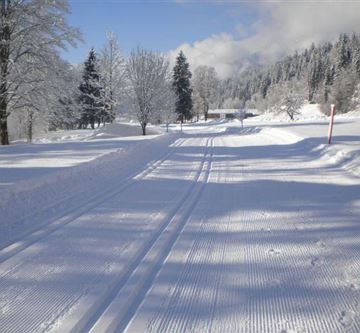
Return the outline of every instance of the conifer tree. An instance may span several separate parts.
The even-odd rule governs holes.
[[[173,87],[177,98],[175,110],[183,124],[184,119],[190,119],[192,115],[191,113],[193,105],[192,96],[192,90],[190,82],[192,75],[189,69],[189,65],[185,56],[181,50],[176,60],[176,63],[173,70]]]
[[[94,49],[91,49],[88,57],[84,64],[84,69],[81,83],[79,87],[80,93],[80,97],[79,97],[82,108],[82,114],[79,127],[86,128],[90,124],[93,130],[95,126],[95,122],[99,123],[107,116],[103,113],[105,112],[104,97],[104,90],[101,85],[100,76],[98,72],[97,59]]]

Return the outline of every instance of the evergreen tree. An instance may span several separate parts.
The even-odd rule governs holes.
[[[191,113],[193,105],[192,96],[192,90],[190,82],[192,75],[189,69],[189,65],[185,56],[181,50],[176,60],[176,63],[173,70],[173,87],[177,98],[176,103],[176,107],[175,109],[182,123],[186,119],[191,119],[192,114]]]
[[[351,54],[349,44],[349,37],[345,34],[341,34],[338,41],[335,45],[335,59],[337,74],[343,69],[344,69],[350,64],[351,60]]]
[[[351,69],[347,69],[340,72],[335,79],[332,88],[332,95],[331,102],[335,104],[338,112],[343,113],[350,111],[351,103],[351,99],[355,91],[356,87],[356,74]]]
[[[354,69],[357,74],[357,75],[360,79],[360,45],[356,45],[354,46],[352,62],[353,66]]]
[[[265,98],[269,87],[270,87],[271,81],[271,80],[268,73],[266,73],[262,78],[260,84],[260,91],[263,98]]]
[[[319,53],[318,52],[314,52],[311,59],[309,64],[308,77],[308,99],[311,103],[314,99],[314,96],[320,84],[322,77],[322,68],[321,57]]]
[[[79,127],[86,128],[90,124],[92,129],[96,128],[95,127],[95,121],[99,124],[106,116],[104,101],[104,90],[101,85],[100,80],[100,76],[98,72],[97,59],[94,49],[91,49],[88,57],[84,64],[84,69],[81,83],[79,87],[80,93],[79,97],[82,108],[82,113]]]

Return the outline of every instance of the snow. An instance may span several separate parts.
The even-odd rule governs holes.
[[[29,145],[21,144],[0,148],[0,209],[1,213],[0,234],[0,245],[9,244],[20,236],[47,223],[50,217],[60,216],[92,197],[98,195],[103,188],[112,185],[114,177],[124,178],[136,171],[154,158],[161,156],[163,148],[168,146],[169,141],[173,140],[171,136],[165,137],[160,135],[134,136],[140,132],[139,125],[128,125],[120,124],[116,126],[111,126],[111,130],[99,129],[100,130],[70,131],[67,136],[62,132],[49,134],[45,137],[35,140],[41,143]],[[112,136],[108,135],[97,137],[98,133],[112,133]],[[133,135],[128,137],[114,136],[115,131],[121,135]],[[128,131],[121,132],[124,127]]]
[[[80,138],[74,133],[56,143],[11,146],[1,150],[1,169],[12,169],[19,174],[12,179],[2,176],[3,187],[0,194],[1,210],[0,239],[0,332],[9,332],[279,332],[360,332],[360,291],[360,184],[358,155],[360,146],[359,118],[336,118],[333,146],[326,145],[327,119],[287,122],[246,121],[243,129],[238,121],[215,120],[184,125],[182,134],[178,125],[171,127],[172,134],[148,136],[118,137],[118,125],[91,132]],[[30,174],[26,179],[21,177],[22,171]],[[42,155],[46,156],[40,169]]]
[[[114,124],[109,124],[97,130],[95,130],[93,135],[95,138],[104,137],[110,138],[115,137],[120,137],[137,136],[141,135],[141,128],[138,124],[124,123],[112,123]],[[155,135],[161,133],[160,129],[150,125],[147,125],[147,135]]]
[[[239,109],[210,109],[209,111],[208,109],[208,114],[218,114],[222,115],[229,114],[235,114],[239,112]]]
[[[299,111],[298,114],[295,114],[294,119],[296,121],[317,120],[326,119],[326,115],[322,114],[319,104],[304,104]],[[248,118],[247,120],[250,122],[289,122],[289,117],[286,112],[277,112],[271,111],[260,114],[255,117]]]
[[[141,128],[138,124],[122,123],[115,123],[93,130],[78,130],[50,132],[33,140],[35,144],[31,145],[21,143],[8,147],[1,147],[0,164],[0,188],[17,183],[18,181],[25,180],[67,167],[75,166],[82,163],[91,161],[103,155],[122,150],[126,147],[138,141],[151,139],[155,135],[161,134],[162,130],[157,127],[149,126],[146,137],[141,136]]]

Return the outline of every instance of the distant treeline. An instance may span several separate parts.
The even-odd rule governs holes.
[[[320,103],[326,105],[332,103],[336,104],[337,108],[340,112],[346,112],[357,107],[359,103],[360,63],[360,35],[355,33],[351,35],[341,34],[335,43],[328,42],[317,45],[313,44],[302,52],[296,52],[270,66],[263,68],[251,68],[241,74],[221,82],[216,103],[219,107],[245,106],[262,110],[270,110],[277,107],[284,94],[295,92],[301,95],[303,99],[311,103]]]

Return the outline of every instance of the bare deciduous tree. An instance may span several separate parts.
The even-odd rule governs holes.
[[[100,72],[103,83],[106,112],[110,115],[109,121],[111,122],[115,119],[116,113],[116,108],[119,104],[123,94],[125,70],[125,60],[121,53],[117,38],[115,34],[110,31],[107,35],[107,40],[101,51],[100,58]]]
[[[282,104],[281,108],[285,111],[292,121],[293,119],[294,121],[294,116],[299,113],[299,111],[304,102],[304,98],[298,93],[292,90],[288,90],[282,100]]]
[[[177,97],[173,89],[171,82],[167,82],[167,86],[164,87],[163,92],[158,103],[159,107],[159,118],[162,123],[166,125],[166,131],[167,133],[169,129],[169,125],[173,122],[175,122],[178,116],[176,112],[176,105]]]
[[[195,69],[194,74],[193,81],[194,95],[202,101],[197,103],[203,106],[203,111],[206,122],[208,115],[208,111],[212,102],[213,102],[216,95],[216,91],[219,84],[219,80],[216,73],[215,69],[212,67],[204,66],[200,66]]]
[[[165,94],[169,87],[168,82],[170,81],[169,64],[165,57],[155,52],[145,50],[141,48],[138,48],[132,52],[128,60],[126,68],[127,87],[126,91],[131,113],[135,115],[141,126],[143,135],[146,135],[146,126],[153,118],[156,112],[161,109]]]
[[[49,1],[43,0],[2,0],[0,6],[0,112],[0,138],[1,144],[9,144],[9,139],[7,121],[10,114],[13,110],[24,107],[24,102],[21,91],[25,89],[28,91],[41,80],[34,72],[53,68],[52,56],[57,48],[66,48],[66,43],[74,44],[79,37],[79,31],[72,28],[66,23],[65,15],[70,11],[66,0]]]

